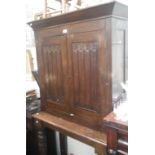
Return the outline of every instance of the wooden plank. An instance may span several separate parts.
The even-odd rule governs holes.
[[[96,144],[103,145],[101,146],[105,147],[107,142],[106,141],[106,134],[103,132],[97,131],[81,125],[75,123],[64,119],[50,114],[45,112],[40,112],[33,115],[33,117],[37,120],[41,121],[44,125],[45,127],[49,127],[50,128],[58,131],[69,136],[79,140],[83,142],[92,146],[95,146]]]

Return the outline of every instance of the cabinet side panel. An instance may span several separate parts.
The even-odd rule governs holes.
[[[105,105],[101,107],[103,108],[101,109],[104,109],[104,113],[103,117],[108,114],[108,113],[112,111],[112,63],[111,65],[112,61],[112,46],[111,48],[112,42],[112,19],[110,18],[106,18],[106,26],[104,30],[106,38],[106,43],[105,47],[106,51],[106,60],[105,58],[106,63],[106,67],[105,84],[106,93],[105,98]]]
[[[124,97],[123,97],[125,92],[124,91],[122,84],[124,84],[127,82],[128,76],[128,60],[127,43],[127,21],[113,18],[112,21],[112,26],[113,24],[112,31],[112,68],[112,92],[113,104],[115,105],[119,104]]]
[[[44,62],[42,54],[41,50],[42,52],[42,43],[43,39],[42,41],[40,33],[39,31],[35,31],[35,37],[36,53],[37,58],[38,72],[38,76],[40,85],[40,89],[41,103],[41,110],[46,110],[46,94],[45,96],[46,92],[46,86],[44,80],[44,76],[42,75],[45,75],[44,65],[43,67]]]

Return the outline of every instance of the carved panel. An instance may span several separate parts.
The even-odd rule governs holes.
[[[97,42],[87,42],[85,43],[73,43],[72,46],[73,52],[96,52],[97,48]]]
[[[51,53],[53,53],[58,52],[56,53],[60,52],[60,45],[54,44],[56,45],[53,45],[45,46],[46,52]]]
[[[97,98],[97,71],[98,73],[97,69],[98,49],[98,42],[76,42],[72,43],[72,49],[73,65],[73,69],[74,93],[74,105],[78,106],[81,108],[87,109],[89,110],[98,111],[98,107],[96,106]]]
[[[62,60],[61,45],[59,44],[52,44],[44,46],[43,50],[44,56],[44,61],[46,73],[45,78],[47,90],[47,98],[58,103],[63,103],[64,97],[64,90],[63,73]]]

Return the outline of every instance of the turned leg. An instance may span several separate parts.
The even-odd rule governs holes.
[[[108,145],[107,150],[108,155],[117,155],[117,150],[116,152],[117,148],[117,139],[118,139],[116,130],[114,129],[109,128],[107,131],[107,147]]]
[[[38,144],[39,155],[47,155],[47,141],[44,127],[43,127],[41,122],[37,120],[36,119],[34,123],[35,125],[36,132]]]

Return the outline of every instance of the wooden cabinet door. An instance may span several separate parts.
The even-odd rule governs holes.
[[[52,110],[66,112],[68,111],[67,100],[68,96],[67,91],[67,66],[67,56],[66,41],[66,37],[64,36],[57,36],[53,37],[54,36],[46,38],[45,38],[42,45],[42,54],[43,58],[44,72],[45,74],[41,76],[44,76],[45,92],[46,99],[47,105],[47,110],[51,111]]]
[[[71,100],[70,107],[70,111],[75,118],[77,117],[77,119],[81,119],[81,121],[88,122],[88,124],[92,125],[96,125],[98,122],[99,115],[104,113],[106,110],[106,105],[105,101],[106,95],[105,85],[106,79],[106,59],[105,40],[104,33],[102,30],[100,30],[96,31],[70,34],[69,39],[69,50],[70,62],[69,62],[71,70],[72,82],[71,94],[70,96]]]

